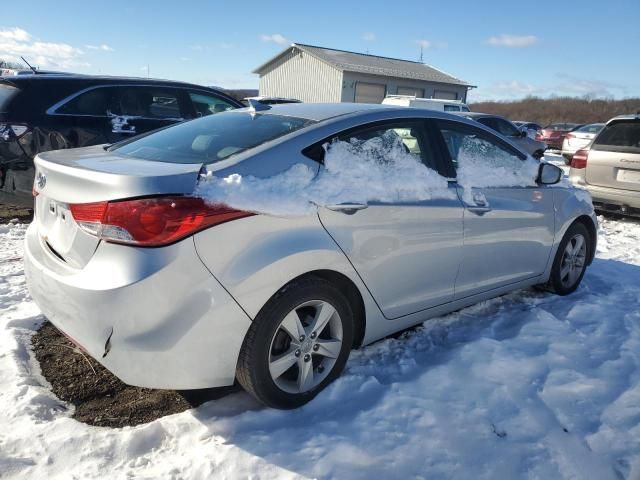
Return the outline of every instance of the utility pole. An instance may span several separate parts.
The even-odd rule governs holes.
[[[423,60],[423,52],[424,48],[422,44],[420,46],[420,52],[419,61],[420,63],[424,63]]]

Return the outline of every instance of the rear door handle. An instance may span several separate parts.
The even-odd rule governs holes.
[[[492,210],[490,207],[486,206],[467,206],[467,210],[481,216],[488,212]]]
[[[369,206],[367,204],[355,203],[341,203],[339,204],[334,204],[326,205],[326,208],[333,211],[338,211],[347,214],[354,214],[356,211],[365,209]]]

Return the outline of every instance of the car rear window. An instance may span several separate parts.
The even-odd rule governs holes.
[[[225,159],[233,155],[291,133],[315,122],[307,119],[269,114],[260,114],[252,115],[247,112],[225,112],[176,125],[124,143],[117,144],[109,150],[131,157],[162,162],[191,164],[196,163],[211,164]]]
[[[3,111],[8,105],[9,101],[19,90],[11,85],[0,83],[0,111]]]
[[[617,121],[606,126],[596,138],[592,147],[595,150],[605,150],[636,153],[640,153],[640,121]]]
[[[578,128],[574,130],[575,132],[588,133],[597,133],[603,128],[604,124],[589,124]]]

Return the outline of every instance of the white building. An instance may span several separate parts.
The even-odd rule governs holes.
[[[301,44],[293,44],[254,70],[260,77],[259,92],[261,96],[267,96],[296,98],[305,102],[341,102],[380,103],[386,95],[412,95],[425,98],[436,98],[466,101],[468,90],[475,87],[466,82],[423,63]]]

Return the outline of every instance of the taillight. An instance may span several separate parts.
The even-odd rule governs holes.
[[[582,169],[586,168],[588,159],[588,155],[589,151],[586,149],[581,149],[576,151],[573,156],[570,164],[571,168]]]
[[[577,137],[575,135],[571,133],[567,133],[565,137],[567,139],[572,139]]]
[[[137,199],[120,201],[70,205],[72,216],[83,230],[104,240],[110,242],[149,247],[161,246],[173,243],[206,228],[236,219],[254,215],[250,212],[235,210],[223,204],[208,205],[200,198],[175,196]]]
[[[29,128],[27,125],[20,124],[16,124],[0,123],[0,140],[8,141],[14,138],[18,139],[28,132]]]

